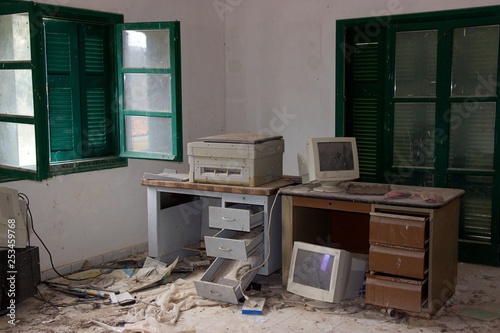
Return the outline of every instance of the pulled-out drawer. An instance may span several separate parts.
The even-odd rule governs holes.
[[[375,244],[371,244],[369,251],[369,270],[395,275],[398,275],[411,278],[424,279],[427,269],[428,252],[423,250],[417,250],[409,248],[403,248],[387,246],[382,246]]]
[[[194,285],[199,296],[224,302],[228,302],[234,304],[238,304],[238,301],[243,295],[241,291],[246,289],[256,274],[259,269],[252,269],[262,264],[264,257],[262,251],[257,251],[247,259],[249,260],[241,261],[222,258],[216,258],[207,270],[200,280],[195,280]]]
[[[236,231],[225,229],[212,236],[205,236],[205,240],[206,252],[208,256],[219,257],[238,260],[246,260],[253,252],[259,248],[263,242],[264,239],[263,226],[256,227],[249,232]]]
[[[230,207],[219,207],[209,206],[209,226],[214,228],[227,229],[241,231],[249,231],[253,228],[262,224],[263,224],[264,213],[262,207],[242,204],[238,204]]]
[[[372,305],[414,312],[420,312],[427,299],[427,280],[422,281],[377,275],[367,275],[366,284],[366,291],[365,302]]]
[[[428,241],[428,217],[372,212],[370,215],[370,223],[369,238],[370,242],[407,247],[411,247],[420,249],[424,249]]]

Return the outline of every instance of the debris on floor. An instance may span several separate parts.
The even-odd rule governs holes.
[[[266,298],[260,297],[249,297],[244,303],[242,307],[242,314],[257,315],[262,315],[265,302],[266,302]]]
[[[220,305],[220,303],[204,299],[197,295],[193,281],[189,281],[181,279],[178,279],[172,283],[167,284],[161,287],[138,293],[136,297],[137,302],[129,308],[126,318],[122,327],[118,327],[109,325],[93,319],[92,322],[106,329],[111,332],[118,332],[123,333],[128,332],[155,333],[166,332],[170,330],[172,325],[176,323],[182,311],[185,311],[195,307]]]
[[[484,321],[490,321],[495,320],[500,318],[500,306],[496,309],[488,309],[477,307],[469,306],[467,306],[457,313],[460,316],[471,318]]]
[[[122,268],[118,269],[106,268],[99,268],[89,269],[62,277],[58,277],[47,281],[44,283],[57,290],[64,291],[69,293],[102,297],[109,297],[111,292],[116,294],[127,292],[133,293],[157,285],[170,275],[177,263],[178,259],[168,266],[151,258],[147,258],[142,268]]]
[[[136,322],[148,318],[154,318],[161,323],[165,323],[174,324],[177,320],[181,311],[185,311],[194,307],[203,306],[210,306],[219,305],[219,302],[208,300],[197,295],[193,281],[179,279],[174,282],[159,288],[145,292],[140,295],[140,302],[135,306],[131,308],[127,316],[127,320]]]
[[[45,282],[49,286],[55,290],[78,297],[90,296],[110,299],[111,303],[118,306],[127,307],[127,317],[119,326],[113,326],[95,319],[91,322],[113,332],[163,332],[168,328],[164,326],[175,324],[179,317],[180,313],[194,307],[219,305],[219,302],[208,300],[198,296],[193,282],[179,278],[170,283],[163,283],[166,278],[170,276],[178,263],[178,259],[168,266],[164,263],[148,257],[141,267],[125,267],[112,269],[108,268],[92,268],[66,276],[55,278]],[[190,260],[187,268],[189,272],[189,267],[202,265],[190,265],[191,262],[195,262],[201,259],[197,257]]]
[[[415,316],[366,305],[361,297],[332,305],[309,300],[289,292],[281,284],[282,278],[279,272],[266,276],[257,275],[245,293],[248,297],[266,298],[261,316],[242,315],[243,298],[239,304],[219,303],[197,297],[193,281],[201,277],[205,270],[197,268],[192,272],[184,272],[187,265],[181,259],[172,271],[171,275],[153,287],[130,293],[136,303],[125,305],[111,302],[110,298],[95,297],[76,293],[69,296],[44,284],[38,286],[40,294],[19,304],[16,315],[16,326],[12,326],[0,317],[0,333],[35,333],[44,332],[59,333],[70,332],[101,333],[108,332],[131,333],[153,333],[160,332],[191,333],[204,331],[217,332],[230,332],[238,329],[242,332],[266,331],[321,332],[343,331],[358,332],[398,332],[403,333],[470,332],[500,333],[500,318],[489,317],[487,311],[500,314],[499,292],[500,270],[496,268],[459,264],[458,283],[455,294],[437,314],[430,319]],[[142,255],[140,262],[126,261],[104,264],[115,269],[132,268],[137,271],[145,263]],[[101,283],[92,283],[88,286],[111,290],[110,281],[103,280],[105,274],[101,276]],[[176,272],[184,264],[183,273]],[[123,297],[124,292],[114,295]],[[479,313],[481,318],[474,318]]]

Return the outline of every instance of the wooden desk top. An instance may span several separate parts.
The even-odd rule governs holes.
[[[460,189],[450,189],[412,186],[396,185],[390,185],[391,191],[403,191],[407,192],[412,196],[405,198],[399,198],[387,199],[382,195],[368,195],[350,194],[346,192],[319,192],[312,190],[319,184],[302,184],[295,186],[287,187],[281,191],[281,195],[307,197],[331,200],[337,200],[375,204],[394,205],[401,206],[425,208],[438,208],[450,203],[453,199],[461,197],[465,192]],[[423,201],[421,195],[426,193],[435,194],[443,198],[442,202]],[[354,182],[357,184],[370,186],[377,184]],[[340,185],[347,189],[348,182]]]
[[[140,184],[148,186],[183,189],[188,189],[204,191],[221,192],[237,194],[260,195],[264,195],[269,196],[277,193],[280,188],[298,184],[300,183],[300,178],[291,176],[292,177],[285,177],[278,180],[261,185],[257,187],[251,187],[217,184],[186,182],[180,182],[157,180],[142,179]]]

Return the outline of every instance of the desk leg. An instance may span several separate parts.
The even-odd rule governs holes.
[[[159,222],[158,217],[160,209],[160,195],[155,187],[147,187],[147,194],[148,228],[148,248],[149,256],[156,258],[160,256],[159,249]]]
[[[282,196],[282,284],[285,288],[287,285],[291,258],[293,246],[293,205],[292,203],[293,197],[289,196]]]

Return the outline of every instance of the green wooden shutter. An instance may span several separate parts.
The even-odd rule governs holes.
[[[498,252],[499,237],[498,232],[499,209],[497,204],[499,195],[498,186],[498,178],[496,169],[498,161],[498,128],[499,124],[498,113],[498,64],[499,28],[498,24],[472,27],[458,27],[452,30],[453,42],[452,57],[452,92],[450,98],[450,133],[448,171],[449,186],[463,188],[466,192],[462,200],[460,234],[460,259],[480,263],[499,263]]]
[[[111,119],[111,99],[110,82],[112,73],[110,69],[110,57],[107,48],[110,43],[109,37],[111,33],[110,27],[66,22],[46,21],[47,52],[47,65],[49,88],[49,114],[51,157],[53,162],[74,159],[105,156],[110,155],[112,131],[108,131],[108,119]]]
[[[49,90],[49,112],[50,134],[51,150],[52,152],[65,151],[73,151],[74,145],[74,130],[73,125],[74,121],[73,112],[73,104],[71,96],[71,88],[57,88],[51,87]]]
[[[110,133],[107,133],[107,124],[106,119],[110,117],[110,98],[109,83],[110,79],[109,60],[109,56],[106,47],[109,43],[108,35],[104,27],[100,26],[80,25],[80,43],[82,58],[81,65],[83,68],[80,78],[81,83],[83,136],[82,141],[83,157],[95,157],[107,155],[109,152],[109,137]]]
[[[78,116],[79,111],[78,78],[78,73],[75,69],[78,67],[77,46],[77,32],[76,27],[73,23],[50,21],[45,21],[46,27],[46,43],[48,87],[48,97],[50,141],[51,161],[54,162],[70,159],[75,159],[81,157],[75,149],[75,143],[78,143],[80,136],[80,120]]]
[[[346,136],[352,136],[356,137],[359,158],[360,174],[363,181],[377,181],[380,159],[382,148],[380,142],[379,126],[381,126],[381,117],[384,114],[380,112],[381,98],[379,93],[380,89],[380,77],[382,69],[381,62],[380,44],[377,42],[359,43],[355,45],[357,51],[353,54],[352,63],[347,64],[346,70],[351,71],[350,76],[351,79],[346,81],[346,97],[347,119]]]

